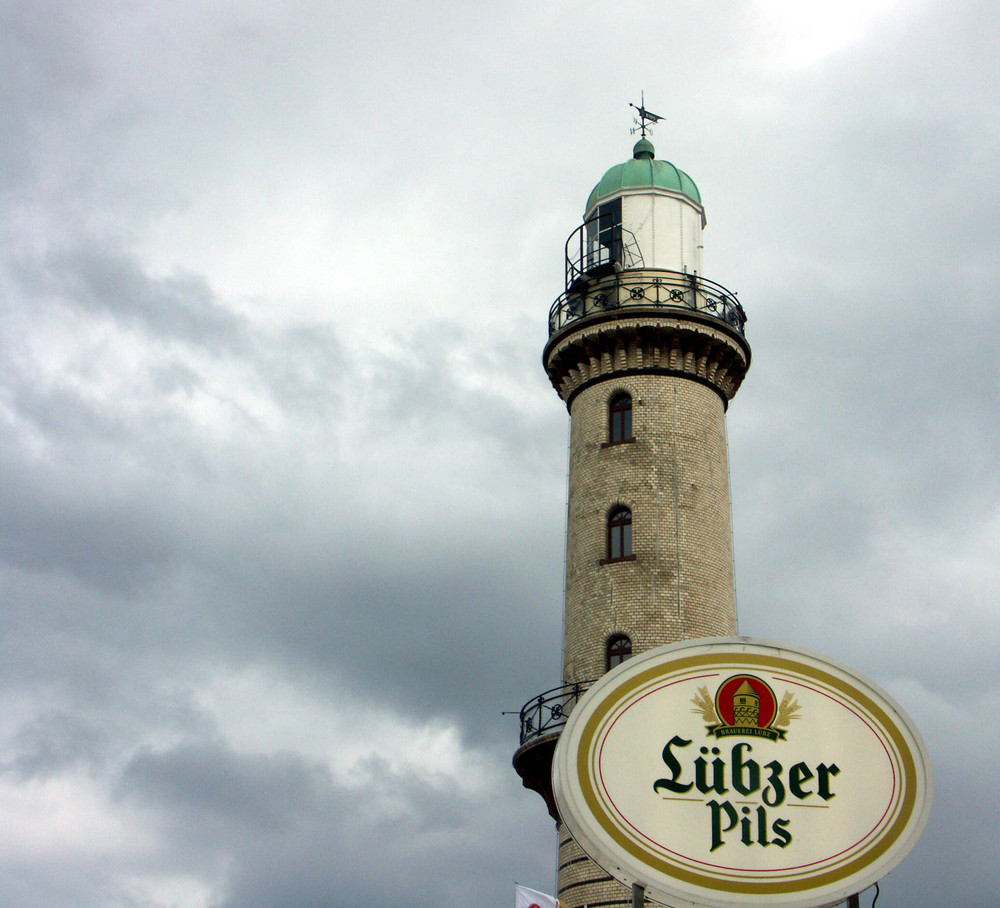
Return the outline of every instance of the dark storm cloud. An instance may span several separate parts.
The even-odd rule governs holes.
[[[326,326],[261,329],[228,312],[199,277],[150,279],[132,257],[90,248],[55,254],[29,268],[22,260],[14,263],[15,288],[2,321],[8,326],[0,343],[8,365],[5,384],[7,412],[19,429],[0,442],[0,459],[21,482],[1,485],[0,552],[12,564],[33,570],[63,570],[106,589],[134,590],[168,565],[195,556],[191,537],[219,531],[232,519],[231,500],[220,479],[251,482],[237,497],[253,496],[254,472],[265,465],[238,454],[235,447],[250,436],[263,437],[267,430],[251,412],[257,399],[320,416],[338,408],[343,359],[336,335]],[[223,419],[221,436],[206,444],[193,409],[204,399]],[[70,362],[54,373],[45,325],[56,327],[57,345],[78,344]],[[219,379],[216,369],[236,370],[250,380],[239,389]],[[40,440],[34,450],[23,441],[30,436]],[[189,520],[200,511],[194,534]],[[274,446],[259,446],[270,458]]]
[[[357,552],[351,569],[326,577],[287,577],[265,617],[273,646],[281,646],[293,660],[305,659],[333,674],[344,687],[370,693],[426,719],[441,713],[457,718],[476,740],[509,736],[516,726],[500,718],[500,710],[517,709],[532,695],[557,683],[558,588],[539,570],[524,570],[527,545],[507,543],[499,536],[492,541],[470,532],[461,544],[449,543],[438,548],[439,562],[423,568],[406,554],[407,540],[388,537],[379,539],[376,559],[395,563],[375,568],[372,553]],[[535,553],[557,550],[542,541]],[[481,554],[481,548],[494,553],[489,559]],[[371,630],[373,616],[378,624],[377,634]]]
[[[512,861],[532,867],[539,862],[517,858],[518,840],[502,832],[509,823],[524,820],[529,811],[507,807],[494,790],[439,783],[398,771],[376,758],[358,767],[363,786],[334,781],[325,765],[287,753],[240,753],[215,740],[201,739],[158,750],[145,747],[134,753],[114,779],[114,803],[143,817],[144,825],[170,847],[163,859],[146,860],[147,870],[168,874],[175,862],[209,871],[222,861],[234,871],[228,893],[217,905],[280,904],[287,906],[352,906],[365,899],[429,906],[475,892],[494,901],[506,893],[483,879],[483,869],[504,874]],[[86,892],[99,888],[109,900],[128,902],[128,893],[114,884],[114,863],[100,872],[87,874],[65,867],[59,884],[65,905],[86,904]],[[20,870],[7,879],[7,904],[23,908],[40,889]],[[428,872],[444,850],[450,857],[453,872],[437,875]],[[131,862],[126,857],[119,866],[127,871]]]
[[[539,361],[538,351],[520,342],[517,332],[509,331],[500,336],[485,336],[473,318],[466,324],[436,320],[419,326],[398,345],[407,351],[407,356],[378,356],[375,361],[373,381],[382,393],[370,403],[378,411],[372,428],[381,434],[418,432],[424,438],[445,442],[456,435],[481,447],[488,457],[499,447],[506,458],[517,457],[527,468],[547,470],[547,482],[557,481],[561,470],[546,453],[562,440],[562,426],[552,418],[551,391]],[[464,454],[456,457],[456,468],[469,459]]]
[[[478,735],[509,735],[512,725],[498,720],[501,708],[516,708],[536,689],[554,685],[558,668],[551,658],[557,627],[563,471],[540,454],[561,441],[563,426],[550,426],[536,412],[489,390],[461,390],[467,363],[451,361],[449,352],[465,348],[494,381],[525,365],[523,351],[486,349],[480,356],[465,333],[430,327],[403,341],[404,357],[379,356],[370,405],[351,413],[351,423],[395,455],[367,464],[380,488],[377,511],[348,489],[330,501],[328,550],[318,549],[296,517],[297,499],[282,499],[298,453],[235,410],[242,441],[256,436],[264,461],[231,464],[228,446],[205,445],[187,413],[155,397],[169,388],[149,368],[164,362],[185,377],[181,391],[213,394],[212,381],[200,354],[247,369],[261,391],[309,423],[330,419],[320,432],[332,442],[344,421],[339,398],[348,365],[328,328],[299,325],[275,335],[225,314],[201,281],[161,282],[146,277],[135,262],[119,256],[97,262],[82,254],[62,257],[47,278],[58,307],[99,319],[110,313],[142,367],[134,377],[152,392],[138,412],[124,413],[117,398],[82,394],[74,382],[40,388],[26,371],[13,398],[19,417],[68,455],[53,462],[29,460],[14,446],[7,455],[29,484],[4,489],[4,558],[24,571],[63,571],[85,583],[133,599],[108,605],[121,641],[134,640],[144,649],[195,644],[183,621],[197,621],[201,645],[212,640],[236,660],[258,650],[263,640],[292,664],[305,659],[351,688],[370,691],[425,718],[441,713],[459,717]],[[497,500],[496,466],[516,458],[539,466],[529,485],[543,488],[552,505],[539,514],[527,500]],[[397,459],[421,458],[440,444],[436,480],[398,472]],[[211,577],[230,544],[242,550],[241,565],[222,591]],[[174,577],[171,611],[142,591]],[[96,637],[101,629],[80,621],[87,611],[63,616],[75,633]],[[436,488],[439,523],[426,530],[419,524]],[[515,661],[525,668],[513,676],[501,669]],[[331,475],[343,484],[346,474],[330,462]],[[371,615],[381,616],[379,633],[371,634]],[[358,405],[369,397],[363,388],[350,398]],[[165,343],[167,358],[151,353]],[[496,627],[485,639],[483,621]]]
[[[106,498],[99,501],[77,500],[73,503],[65,498],[51,498],[52,490],[41,485],[9,489],[2,497],[4,511],[2,535],[0,539],[0,557],[12,566],[31,571],[65,571],[85,581],[109,590],[128,591],[150,577],[149,573],[170,560],[171,548],[162,531],[151,527],[148,517],[132,509],[122,509],[120,503]]]

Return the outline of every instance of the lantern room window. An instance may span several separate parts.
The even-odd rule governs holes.
[[[598,207],[599,244],[606,250],[607,261],[621,263],[622,257],[622,201],[620,197]]]
[[[623,256],[622,231],[622,207],[621,198],[617,198],[599,206],[594,216],[586,222],[587,238],[587,253],[586,272],[593,277],[612,272],[616,263],[621,267]]]

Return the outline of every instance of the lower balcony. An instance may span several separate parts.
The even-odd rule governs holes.
[[[572,709],[593,682],[589,681],[564,685],[542,693],[526,703],[520,711],[520,745],[513,757],[513,766],[521,778],[523,786],[540,794],[545,801],[549,813],[557,823],[559,819],[552,792],[551,773],[552,758],[558,738]]]

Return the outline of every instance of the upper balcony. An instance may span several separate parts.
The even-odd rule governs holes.
[[[585,281],[580,277],[556,299],[549,312],[549,337],[553,336],[577,320],[590,316],[631,308],[677,309],[700,312],[718,319],[744,337],[746,315],[735,294],[719,284],[696,275],[656,269],[642,268],[638,270],[616,270],[596,275]]]

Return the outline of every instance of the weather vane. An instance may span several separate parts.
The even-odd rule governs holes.
[[[664,118],[647,110],[644,105],[644,90],[641,94],[640,106],[636,107],[632,102],[628,105],[638,112],[638,117],[635,121],[636,127],[629,131],[633,134],[637,131],[641,131],[642,138],[646,138],[647,129],[651,128],[651,124],[658,122]]]

